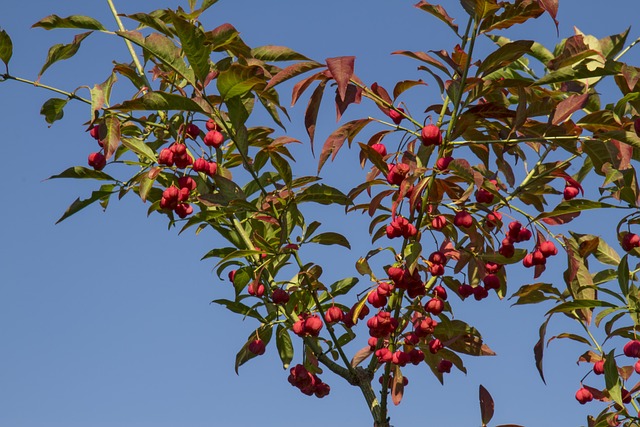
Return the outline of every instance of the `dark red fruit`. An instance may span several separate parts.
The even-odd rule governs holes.
[[[428,146],[435,145],[441,145],[443,140],[441,132],[439,128],[432,124],[430,124],[423,127],[421,133],[421,137],[423,144]]]
[[[94,152],[96,153],[91,153],[88,157],[88,164],[95,170],[99,171],[103,169],[106,165],[106,159],[105,157],[102,153],[98,152]]]
[[[448,167],[450,163],[454,160],[452,156],[448,156],[446,157],[442,157],[437,160],[435,164],[436,169],[440,170],[442,172],[448,171]]]
[[[624,346],[623,350],[624,354],[628,357],[631,357],[640,358],[640,341],[636,340],[631,340]]]
[[[546,241],[541,243],[540,242],[539,249],[540,251],[544,257],[548,258],[548,257],[556,255],[558,251],[556,247],[552,241]],[[640,244],[640,240],[639,238],[639,242]]]
[[[249,344],[248,348],[250,352],[256,355],[261,355],[265,353],[266,347],[263,341],[259,339],[252,340]]]
[[[174,162],[174,155],[173,151],[168,148],[165,148],[160,151],[160,153],[158,157],[158,163],[161,164],[168,166],[173,166]]]
[[[404,115],[400,113],[400,112],[404,113],[404,109],[400,108],[396,108],[395,110],[390,108],[389,112],[389,116],[396,125],[400,124],[400,122],[404,119]]]
[[[212,130],[208,132],[207,133],[203,140],[205,145],[212,147],[217,148],[221,146],[224,140],[224,137],[222,133],[216,130]]]
[[[384,157],[387,155],[387,151],[386,146],[380,143],[376,143],[372,145],[371,144],[371,148],[377,152],[383,157]]]
[[[605,361],[604,360],[600,360],[600,361],[595,362],[593,368],[593,372],[597,375],[602,375],[604,372],[604,365]]]
[[[196,125],[192,123],[191,123],[187,126],[186,130],[186,134],[192,139],[196,139],[199,136],[200,132],[200,128]]]
[[[285,304],[289,301],[290,297],[288,293],[284,290],[280,288],[275,288],[272,292],[272,300],[274,304],[284,305]]]
[[[212,119],[210,117],[206,123],[206,128],[208,131],[217,130],[218,130],[218,126],[216,122]]]
[[[432,228],[436,230],[441,230],[445,227],[447,223],[446,218],[444,215],[439,215],[435,217],[434,217],[431,222]]]
[[[451,361],[444,359],[443,359],[438,363],[437,368],[437,370],[441,373],[450,373],[451,371],[452,365],[453,365]]]
[[[593,394],[587,389],[583,387],[578,390],[575,395],[576,401],[577,399],[580,404],[585,404],[593,400]]]
[[[471,214],[470,214],[466,211],[461,211],[457,212],[454,218],[454,223],[457,227],[466,228],[470,228],[473,224],[473,218]]]
[[[328,323],[334,323],[342,321],[342,320],[344,316],[343,310],[338,307],[334,306],[330,306],[325,313],[325,321]]]
[[[441,299],[435,298],[433,298],[427,302],[424,307],[426,312],[435,315],[439,315],[444,309],[444,303]]]
[[[627,233],[623,236],[622,240],[621,245],[624,250],[628,252],[634,249],[635,248],[640,247],[640,236],[634,233]]]

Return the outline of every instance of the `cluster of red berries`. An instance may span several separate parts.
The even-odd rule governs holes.
[[[429,265],[428,269],[430,273],[434,276],[442,276],[444,273],[444,266],[446,265],[447,259],[443,253],[439,251],[434,251],[436,252],[431,253],[428,259]]]
[[[221,146],[224,141],[224,135],[220,132],[216,123],[213,119],[209,119],[206,124],[206,127],[208,131],[205,135],[203,139],[204,144],[211,147],[217,148]]]
[[[420,296],[426,295],[426,290],[423,282],[417,269],[416,268],[412,274],[404,267],[388,267],[387,273],[393,284],[397,288],[406,290],[409,298],[414,298]]]
[[[369,333],[371,337],[380,338],[384,338],[389,337],[391,333],[395,331],[399,324],[397,319],[391,316],[391,313],[385,311],[381,311],[372,317],[367,321],[367,326],[369,329]]]
[[[356,319],[354,320],[355,315],[357,308],[359,304],[355,303],[351,308],[343,317],[343,322],[345,327],[350,328],[356,324],[358,320],[363,320],[370,312],[369,307],[365,305],[361,307],[361,308]]]
[[[413,237],[417,234],[417,230],[415,226],[402,216],[396,216],[392,221],[386,228],[386,234],[389,239],[400,237],[404,237],[406,239]]]
[[[190,194],[196,187],[196,182],[190,176],[183,176],[178,181],[178,187],[174,186],[173,185],[164,190],[160,203],[160,208],[166,210],[173,210],[180,218],[184,218],[192,213],[193,213],[193,207],[189,204],[184,202],[188,201]]]
[[[380,282],[377,287],[368,294],[367,301],[375,308],[381,308],[387,305],[388,297],[389,297],[394,289],[394,284],[386,282]]]
[[[530,230],[524,227],[523,227],[521,223],[517,221],[512,221],[508,227],[509,229],[505,237],[502,241],[498,251],[500,254],[507,258],[510,258],[514,255],[515,251],[514,243],[518,243],[530,240],[532,236],[532,234]]]
[[[540,265],[545,265],[547,259],[551,256],[557,255],[558,251],[556,247],[553,242],[549,241],[543,241],[545,242],[540,242],[536,249],[528,254],[524,257],[523,262],[524,267],[529,268],[533,266]]]
[[[103,169],[106,165],[106,158],[102,152],[94,152],[88,155],[88,164],[95,170],[99,171]],[[99,126],[95,125],[89,130],[90,134],[98,143],[100,147],[103,147],[103,143],[100,139],[99,134]]]
[[[288,382],[293,386],[297,387],[304,394],[309,396],[314,395],[319,398],[322,398],[330,393],[330,386],[322,381],[317,375],[310,373],[303,365],[299,364],[290,369],[290,374],[288,377]]]
[[[314,337],[318,336],[323,326],[323,323],[320,317],[321,316],[304,313],[299,316],[301,318],[294,323],[292,329],[294,333],[300,337],[307,337],[309,336]]]
[[[493,202],[494,198],[494,194],[484,188],[480,188],[476,191],[475,196],[477,203],[490,204]],[[490,181],[494,186],[497,185],[497,180],[490,180]]]
[[[445,306],[444,302],[446,301],[447,297],[447,293],[445,288],[439,285],[434,287],[432,292],[434,296],[425,304],[424,308],[426,312],[436,316],[443,312]]]

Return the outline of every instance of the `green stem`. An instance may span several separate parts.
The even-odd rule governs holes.
[[[460,85],[458,89],[455,93],[455,98],[453,102],[453,109],[450,122],[445,137],[445,144],[448,144],[453,129],[457,120],[457,116],[464,91],[467,77],[470,67],[476,39],[478,34],[479,22],[474,20],[473,29],[469,46],[466,63],[463,69],[463,73],[460,79]]]
[[[624,49],[617,55],[614,57],[614,61],[617,61],[624,55],[632,48],[637,44],[640,43],[640,38],[638,38],[635,40],[628,46]]]
[[[35,87],[42,88],[66,96],[70,99],[75,99],[90,105],[91,101],[87,99],[70,92],[36,82],[7,74],[2,74],[0,77],[6,80],[12,80],[31,85]]]
[[[147,87],[151,86],[145,74],[144,69],[142,65],[137,56],[132,44],[128,39],[124,39],[125,43],[134,63],[139,75],[145,80]],[[107,2],[114,18],[120,31],[124,32],[126,30],[112,0],[107,0]]]

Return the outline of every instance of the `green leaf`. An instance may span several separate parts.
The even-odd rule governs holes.
[[[287,369],[289,366],[294,354],[294,350],[292,342],[288,330],[281,325],[278,325],[276,329],[276,344],[279,355],[283,365],[283,369]]]
[[[79,166],[75,166],[67,169],[58,175],[54,175],[48,178],[49,179],[67,178],[82,179],[93,179],[100,180],[115,181],[115,179],[109,175],[101,171],[98,171]]]
[[[544,76],[534,83],[536,85],[542,85],[565,82],[588,78],[599,77],[619,74],[622,64],[618,62],[608,61],[604,67],[598,67],[592,70],[585,64],[581,64],[577,66],[565,66]]]
[[[111,158],[116,151],[121,142],[120,121],[115,115],[110,114],[105,117],[104,123],[99,127],[99,138],[103,143],[105,154],[104,154],[107,160]]]
[[[622,400],[621,390],[622,386],[617,366],[615,360],[615,350],[612,349],[605,358],[604,369],[605,382],[606,388],[611,398],[619,405],[624,408]]]
[[[154,150],[149,147],[144,141],[137,138],[128,138],[122,137],[121,140],[122,144],[138,155],[146,158],[153,162],[157,162],[157,159]]]
[[[543,382],[543,383],[547,384],[544,377],[543,364],[543,359],[545,338],[547,326],[550,320],[551,316],[548,316],[544,322],[541,325],[539,329],[539,339],[534,347],[534,355],[536,367]]]
[[[625,254],[620,261],[617,272],[617,276],[619,285],[621,292],[625,297],[629,294],[630,272],[628,261],[628,254]]]
[[[226,100],[237,96],[241,96],[248,93],[257,86],[263,84],[266,86],[266,78],[263,69],[258,66],[246,66],[238,63],[234,63],[226,70],[220,73],[216,81],[217,87],[221,97]]]
[[[211,54],[211,49],[210,45],[206,43],[206,37],[202,29],[190,22],[182,18],[174,12],[170,11],[170,17],[177,35],[180,40],[182,49],[188,60],[194,72],[195,76],[199,82],[204,83],[210,71],[209,58]]]
[[[54,14],[44,18],[32,25],[32,28],[39,27],[49,30],[59,28],[69,28],[105,31],[105,27],[97,20],[91,17],[80,15],[73,15],[63,18],[62,18]]]
[[[110,100],[111,92],[113,85],[117,79],[116,75],[113,71],[104,83],[100,84],[96,84],[90,91],[91,95],[91,112],[92,110],[91,121],[92,123],[99,115],[100,110],[106,105],[110,105]]]
[[[619,206],[610,204],[583,199],[574,199],[572,200],[560,202],[553,211],[541,213],[535,220],[539,220],[543,218],[553,217],[573,213],[577,213],[591,209],[619,208]]]
[[[570,339],[574,341],[588,345],[591,345],[591,342],[587,339],[581,336],[576,334],[566,333],[562,333],[552,337],[548,340],[547,345],[552,341],[555,339]]]
[[[58,61],[68,59],[72,57],[77,53],[82,41],[93,32],[87,32],[76,35],[71,43],[66,45],[60,44],[56,44],[49,49],[46,61],[39,73],[38,80],[47,69],[53,64]]]
[[[598,246],[594,255],[599,262],[609,265],[618,266],[621,261],[620,257],[617,252],[606,243],[603,239],[599,239]]]
[[[278,154],[273,151],[269,152],[269,157],[273,166],[277,170],[280,177],[285,183],[286,185],[290,185],[292,178],[292,174],[291,167],[288,161]]]
[[[219,191],[228,202],[238,199],[242,200],[246,200],[246,196],[243,192],[241,188],[234,182],[220,175],[215,174],[213,178]]]
[[[225,299],[216,299],[211,302],[217,304],[224,306],[229,310],[235,313],[254,318],[262,322],[266,320],[254,309],[240,302],[233,301]]]
[[[547,315],[560,312],[570,312],[581,309],[589,309],[597,307],[615,307],[615,305],[606,301],[598,300],[577,300],[562,303],[556,306],[551,309],[546,313]]]
[[[116,34],[134,43],[143,48],[146,52],[159,60],[183,78],[193,86],[196,87],[195,76],[193,70],[188,68],[180,53],[180,49],[176,46],[172,40],[167,37],[157,33],[153,33],[145,38],[137,31],[116,31]]]
[[[351,249],[349,242],[344,236],[338,233],[332,232],[325,232],[317,235],[308,240],[309,243],[316,243],[324,245],[339,245]]]
[[[501,46],[496,50],[487,56],[482,62],[477,71],[477,75],[487,75],[494,71],[507,66],[511,64],[525,54],[530,52],[533,42],[529,40],[519,40]]]
[[[266,45],[251,49],[251,53],[254,58],[265,61],[309,61],[310,59],[303,55],[287,47],[270,45]]]
[[[333,298],[337,296],[347,294],[359,281],[359,279],[355,277],[349,277],[337,281],[333,283],[330,287],[330,293]]]
[[[527,250],[523,249],[515,249],[514,255],[510,258],[507,258],[502,255],[498,253],[481,253],[476,257],[486,262],[494,262],[503,265],[513,264],[521,261],[527,254]]]
[[[97,201],[101,201],[108,200],[113,193],[114,185],[102,185],[99,191],[93,191],[90,197],[86,199],[82,200],[78,198],[69,206],[65,212],[56,222],[57,224]]]
[[[312,185],[303,190],[295,196],[298,203],[309,202],[313,202],[325,205],[336,204],[345,205],[345,206],[350,204],[349,198],[339,190],[333,187],[323,184],[312,184]]]
[[[147,93],[141,97],[123,102],[122,104],[115,105],[109,109],[125,112],[134,111],[151,111],[158,110],[163,111],[178,110],[204,113],[199,104],[187,97],[179,95],[156,91],[152,91]]]
[[[0,58],[7,66],[12,56],[13,51],[13,47],[11,38],[5,30],[0,30]]]
[[[63,108],[67,105],[68,99],[55,98],[51,98],[44,103],[40,111],[40,114],[45,116],[46,123],[52,124],[56,121],[62,119],[64,115]]]

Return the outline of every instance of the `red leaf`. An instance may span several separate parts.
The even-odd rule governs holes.
[[[425,1],[421,0],[421,1],[413,6],[431,14],[447,24],[451,28],[457,33],[458,31],[458,25],[454,24],[454,19],[449,16],[446,11],[442,6],[438,5],[432,5]]]
[[[326,60],[328,68],[336,82],[338,86],[338,92],[341,99],[344,100],[347,92],[347,86],[354,73],[354,66],[355,56],[342,56],[344,57],[329,58]]]
[[[549,13],[553,20],[555,24],[558,33],[559,30],[558,27],[559,23],[557,19],[556,19],[558,11],[558,0],[538,0],[539,5],[546,11]]]
[[[348,139],[350,144],[353,139],[360,131],[365,126],[373,120],[368,118],[366,119],[362,119],[351,121],[341,126],[328,137],[322,149],[320,156],[318,168],[318,174],[331,154],[333,160],[344,143]]]
[[[554,111],[552,116],[551,121],[553,125],[557,125],[563,122],[571,116],[575,112],[581,109],[586,105],[589,94],[585,93],[580,95],[572,95],[567,98],[559,103]]]
[[[302,94],[310,85],[315,80],[325,81],[328,79],[324,76],[324,72],[319,72],[296,83],[292,90],[292,102],[291,106],[294,106],[298,99]]]
[[[481,413],[482,425],[484,426],[488,424],[492,418],[494,413],[494,402],[489,392],[480,384],[479,389],[480,407]]]
[[[299,75],[316,68],[322,67],[322,64],[318,63],[314,61],[308,62],[302,62],[290,65],[286,67],[274,75],[269,81],[266,87],[265,86],[265,91],[272,87],[289,79]]]
[[[314,91],[311,96],[305,112],[305,127],[310,138],[310,142],[311,146],[312,154],[314,153],[314,137],[315,133],[316,123],[324,89],[327,81],[322,81]]]
[[[394,374],[392,378],[391,377],[392,383],[392,400],[395,406],[399,405],[403,397],[404,386],[403,383],[403,376],[401,372],[400,367],[396,365]]]
[[[360,104],[362,96],[362,89],[352,84],[348,84],[347,91],[344,100],[341,100],[337,92],[335,99],[336,107],[336,111],[337,121],[339,121],[342,115],[347,108],[351,103]]]

